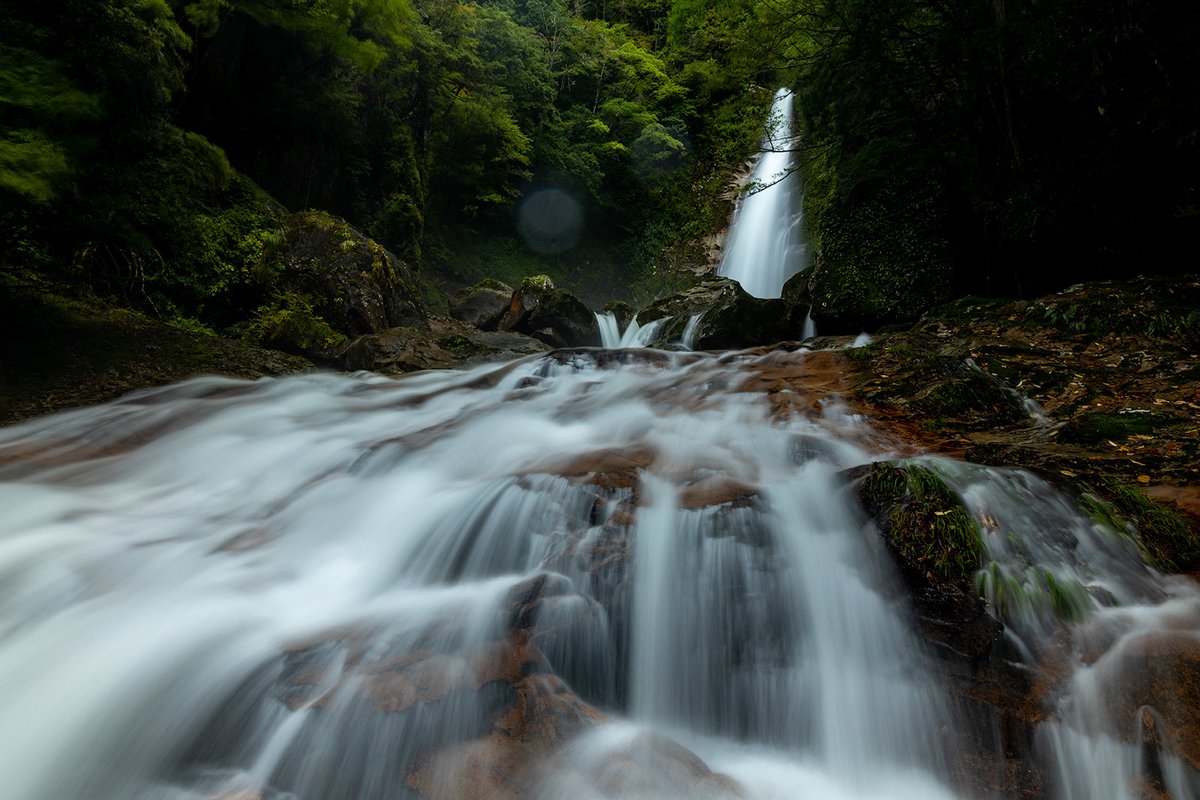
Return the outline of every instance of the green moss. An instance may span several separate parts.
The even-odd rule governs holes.
[[[485,278],[474,285],[474,289],[489,289],[504,292],[512,292],[512,287],[498,280],[491,278]]]
[[[545,290],[555,288],[555,284],[551,278],[544,274],[534,276],[526,277],[521,282],[522,287],[534,287]]]
[[[167,324],[177,328],[210,336],[216,336],[216,334],[212,329],[195,319],[184,317],[177,317],[176,319],[170,320]]]
[[[1096,336],[1119,334],[1146,335],[1178,340],[1193,346],[1200,343],[1200,311],[1196,308],[1200,297],[1200,287],[1186,277],[1137,278],[1135,292],[1136,302],[1129,302],[1130,291],[1108,282],[1073,287],[1066,292],[1034,302],[1026,309],[1023,324],[1030,326],[1047,326],[1068,332]]]
[[[810,183],[804,200],[817,257],[812,287],[814,305],[829,315],[861,319],[871,325],[915,320],[925,311],[951,298],[952,280],[948,242],[943,232],[948,214],[940,187],[933,180],[915,175],[880,181],[865,181],[850,189],[815,173],[837,170],[819,158],[809,167]]]
[[[884,534],[908,564],[923,571],[937,582],[962,584],[970,580],[979,568],[983,547],[977,524],[956,495],[931,468],[915,465],[898,465],[876,463],[863,481],[862,493],[867,499],[888,509]]]
[[[603,306],[602,311],[606,312],[610,312],[614,314],[619,318],[626,316],[631,317],[637,313],[637,309],[632,305],[623,301],[618,300],[614,300],[607,303]]]
[[[960,383],[946,383],[933,388],[921,400],[916,403],[919,407],[937,411],[946,414],[954,414],[969,409],[973,404],[974,396],[968,387]]]
[[[460,335],[454,335],[444,345],[446,349],[455,354],[461,354],[466,352],[473,347],[472,342],[464,336]]]
[[[1159,428],[1175,422],[1174,418],[1152,413],[1107,413],[1097,412],[1082,415],[1068,422],[1059,432],[1059,441],[1067,443],[1088,444],[1096,444],[1106,440],[1120,440],[1132,435],[1149,435]]]

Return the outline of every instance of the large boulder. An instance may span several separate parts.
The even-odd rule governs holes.
[[[643,327],[656,320],[664,320],[650,345],[658,347],[669,346],[682,340],[692,324],[692,345],[694,349],[738,349],[798,338],[801,330],[790,317],[788,308],[782,300],[755,298],[744,291],[737,282],[727,278],[713,277],[705,280],[695,287],[657,301],[638,313],[638,321]]]
[[[417,278],[411,269],[390,252],[340,219],[322,212],[305,211],[284,219],[284,239],[281,252],[282,268],[277,280],[277,289],[283,295],[302,296],[315,313],[337,333],[351,337],[375,333],[399,326],[422,330],[429,330],[429,322],[419,294]]]
[[[514,291],[512,287],[497,280],[486,279],[475,285],[459,289],[449,300],[449,312],[451,317],[483,330],[489,331],[497,330],[509,310]]]
[[[594,314],[586,305],[567,290],[556,288],[551,280],[544,275],[525,279],[513,293],[508,310],[498,329],[504,331],[514,331],[530,335],[554,347],[600,346],[599,327]]]

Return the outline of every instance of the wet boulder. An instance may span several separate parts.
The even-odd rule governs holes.
[[[291,215],[284,220],[284,239],[281,252],[282,268],[278,277],[278,289],[281,294],[303,297],[310,304],[314,313],[338,333],[351,337],[375,333],[397,326],[428,330],[429,322],[420,297],[415,273],[393,254],[340,219],[322,212],[309,211]]]
[[[497,329],[509,310],[514,291],[512,287],[494,279],[486,279],[475,285],[459,289],[449,300],[449,312],[451,317],[483,330],[491,331]]]
[[[697,286],[655,302],[637,314],[642,327],[656,320],[664,320],[650,346],[662,347],[681,342],[690,332],[692,348],[720,350],[743,348],[774,343],[799,336],[799,331],[788,317],[787,308],[782,300],[754,298],[743,290],[737,282],[726,278],[715,277],[706,279]]]
[[[600,346],[600,332],[594,314],[586,305],[567,290],[556,288],[548,276],[525,278],[513,293],[507,313],[499,325],[500,330],[528,334],[553,347]]]

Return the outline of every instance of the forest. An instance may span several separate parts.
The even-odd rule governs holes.
[[[797,91],[808,232],[817,256],[814,286],[828,304],[879,321],[911,320],[935,304],[963,295],[1031,297],[1089,278],[1194,269],[1200,166],[1200,17],[1195,10],[1141,0],[501,0],[6,0],[0,4],[0,272],[6,288],[30,285],[102,298],[180,324],[247,336],[255,320],[293,304],[271,281],[281,215],[314,208],[339,216],[398,255],[419,274],[426,305],[437,310],[460,285],[546,273],[596,305],[614,298],[644,303],[687,282],[703,259],[701,241],[727,224],[732,180],[756,150],[769,99],[778,85]],[[520,235],[520,204],[546,188],[564,192],[578,204],[584,224],[574,239],[532,246]]]

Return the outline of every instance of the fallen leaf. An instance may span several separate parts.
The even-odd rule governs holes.
[[[1137,476],[1137,480],[1139,483],[1148,484],[1150,483],[1150,476],[1146,475]]]

